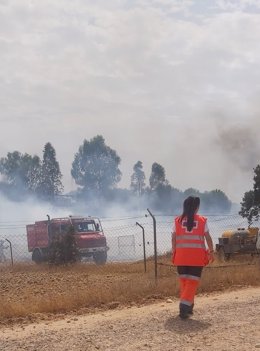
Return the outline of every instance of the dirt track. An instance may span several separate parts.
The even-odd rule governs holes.
[[[95,314],[82,316],[70,316],[64,320],[35,323],[25,326],[17,326],[0,330],[0,351],[35,351],[42,350],[69,351],[74,350],[81,351],[85,350],[118,351],[141,351],[148,350],[159,351],[218,350],[226,351],[235,350],[244,351],[260,349],[260,288],[249,288],[237,291],[198,297],[196,303],[196,311],[190,320],[182,321],[177,317],[178,301],[168,302],[162,302],[147,306],[101,312]]]

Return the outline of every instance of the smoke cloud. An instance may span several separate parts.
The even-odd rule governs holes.
[[[242,127],[235,125],[226,129],[222,128],[219,132],[218,144],[219,144],[223,152],[223,157],[226,157],[238,171],[240,171],[248,173],[248,171],[253,169],[260,161],[260,139],[258,135],[259,131],[252,125],[251,127],[247,126]]]

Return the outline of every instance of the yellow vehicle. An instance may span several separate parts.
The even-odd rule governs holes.
[[[259,234],[259,227],[251,227],[246,229],[244,228],[239,228],[235,230],[228,230],[223,232],[221,237],[218,239],[218,243],[216,246],[216,250],[221,260],[228,260],[232,256],[236,254],[251,254],[253,255],[259,253],[256,244],[258,240]]]

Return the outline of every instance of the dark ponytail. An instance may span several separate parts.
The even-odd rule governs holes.
[[[194,224],[194,218],[196,210],[199,208],[200,202],[200,198],[198,197],[188,196],[190,197],[186,198],[183,204],[183,212],[180,218],[180,222],[182,222],[184,218],[187,218],[187,229],[188,231],[192,231]]]

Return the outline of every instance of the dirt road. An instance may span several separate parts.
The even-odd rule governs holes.
[[[244,351],[260,349],[260,288],[244,288],[240,290],[207,296],[198,297],[196,301],[196,311],[191,319],[183,321],[177,317],[178,309],[178,301],[166,301],[147,306],[112,310],[84,316],[70,316],[62,320],[36,323],[25,326],[17,326],[10,328],[0,329],[0,351],[69,351],[74,350],[81,351],[86,350],[117,351],[145,351],[150,350],[157,351],[181,351],[202,350],[227,351],[234,350]]]

